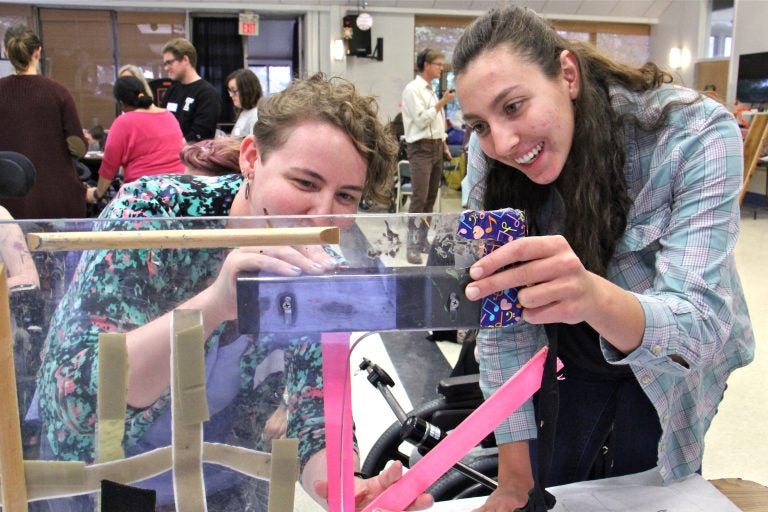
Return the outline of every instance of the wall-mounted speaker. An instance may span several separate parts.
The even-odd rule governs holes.
[[[347,55],[354,56],[369,56],[372,50],[371,41],[371,30],[364,31],[360,30],[356,24],[357,14],[352,14],[344,16],[343,20],[343,28],[347,29],[352,28],[352,38],[348,40],[347,51]]]

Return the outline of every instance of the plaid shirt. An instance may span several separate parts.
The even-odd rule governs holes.
[[[701,468],[704,436],[722,398],[730,372],[749,363],[754,357],[754,339],[746,303],[733,258],[740,218],[738,195],[742,180],[743,159],[741,135],[732,115],[720,103],[707,99],[671,110],[668,121],[654,131],[644,131],[627,121],[624,125],[627,157],[624,171],[632,203],[625,233],[619,241],[607,272],[607,279],[636,295],[645,313],[645,330],[641,346],[626,356],[601,339],[602,352],[609,364],[628,364],[658,413],[662,431],[658,449],[658,469],[666,482],[685,477]],[[493,392],[547,342],[543,327],[522,322],[514,327],[481,331],[478,340],[481,365],[481,384],[486,395]],[[654,91],[638,94],[613,86],[610,91],[612,106],[619,114],[636,116],[646,127],[669,102],[694,99],[696,92],[667,84]],[[496,428],[497,441],[504,443],[537,437],[532,405],[530,401]],[[485,160],[471,157],[479,145],[470,143],[470,161],[476,166],[478,185],[471,191],[470,204],[474,209],[483,203]],[[683,358],[687,367],[673,361],[673,355]]]

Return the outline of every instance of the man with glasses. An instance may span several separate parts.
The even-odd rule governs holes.
[[[402,114],[411,173],[412,191],[409,213],[432,213],[441,182],[444,154],[450,158],[450,153],[445,142],[446,134],[446,124],[444,114],[444,106],[455,98],[455,92],[451,90],[444,91],[442,98],[438,99],[432,86],[432,81],[441,77],[444,64],[444,54],[428,48],[420,52],[416,61],[418,73],[414,80],[407,84],[402,93]],[[428,224],[422,219],[410,219],[406,256],[409,263],[422,264],[421,253],[428,253],[429,245],[427,239]]]
[[[191,143],[214,137],[221,110],[221,99],[219,94],[211,84],[200,77],[196,70],[197,58],[196,50],[189,40],[177,38],[167,42],[163,49],[163,62],[164,68],[168,74],[175,82],[169,89],[163,99],[164,107],[173,114],[179,122],[184,138]]]

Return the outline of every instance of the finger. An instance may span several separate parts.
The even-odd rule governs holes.
[[[517,239],[509,242],[483,257],[470,267],[470,276],[476,280],[489,276],[505,266],[522,262],[545,258],[569,246],[562,236],[540,236]]]
[[[277,274],[290,276],[300,275],[304,269],[287,261],[262,254],[238,251],[231,253],[228,258],[232,276],[239,272],[258,271],[262,270]]]
[[[328,496],[328,482],[319,480],[314,482],[313,486],[316,494],[322,499],[327,500]]]
[[[331,256],[321,245],[306,245],[302,246],[297,246],[296,249],[307,258],[320,265],[326,270],[331,270],[335,268],[339,265],[339,261]]]
[[[390,486],[402,477],[403,469],[402,463],[399,461],[395,461],[385,468],[378,476],[379,482],[383,488],[387,488]]]
[[[523,308],[523,319],[527,322],[533,324],[561,323],[574,324],[578,323],[584,320],[584,316],[581,312],[577,304],[565,301],[561,302],[556,301],[543,306],[534,308]]]
[[[292,267],[299,269],[299,271],[293,273],[304,273],[317,274],[325,272],[329,269],[327,266],[308,257],[298,249],[289,246],[283,247],[249,247],[239,249],[242,254],[257,254],[266,258],[281,261]],[[284,269],[280,273],[286,275],[291,275],[284,272],[287,267],[281,265],[277,265],[278,269]]]
[[[423,510],[430,508],[434,503],[432,495],[424,493],[420,495],[406,510],[410,511]]]

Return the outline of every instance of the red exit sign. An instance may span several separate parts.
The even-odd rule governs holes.
[[[245,36],[257,36],[259,33],[259,14],[241,13],[239,15],[239,34]]]

